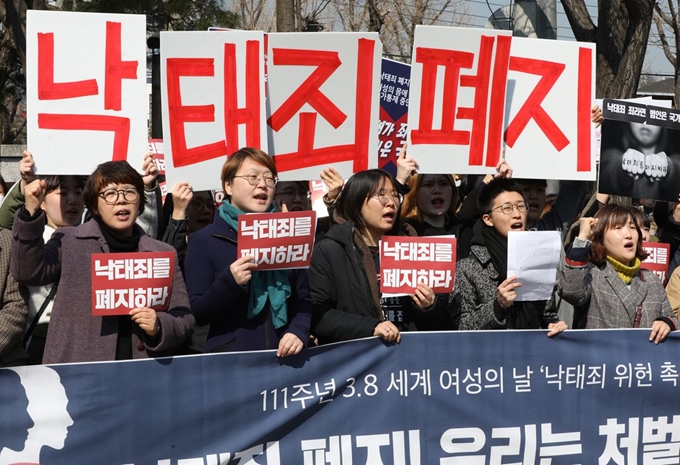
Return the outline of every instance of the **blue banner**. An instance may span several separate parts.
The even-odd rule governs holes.
[[[399,346],[373,338],[309,349],[294,357],[278,359],[273,351],[192,356],[139,361],[43,366],[0,370],[0,464],[27,463],[53,464],[256,465],[456,465],[511,464],[538,465],[561,464],[671,464],[680,462],[680,394],[678,368],[680,334],[672,334],[665,343],[654,345],[648,341],[649,330],[609,330],[601,331],[568,331],[551,340],[541,331],[405,333]]]

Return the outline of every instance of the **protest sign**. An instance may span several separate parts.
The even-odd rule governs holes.
[[[581,42],[520,38],[513,37],[508,75],[507,116],[504,137],[506,145],[505,157],[514,170],[513,176],[519,178],[581,180],[596,180],[596,171],[594,145],[595,139],[595,128],[591,121],[591,110],[595,97],[595,45]]]
[[[279,178],[284,181],[318,179],[323,167],[333,166],[346,178],[355,172],[377,167],[380,69],[382,46],[377,33],[272,33],[267,36],[268,43],[267,64],[269,148],[277,167]]]
[[[219,174],[227,157],[242,147],[254,147],[267,151],[264,81],[264,36],[262,32],[242,31],[220,32],[161,32],[162,109],[166,173],[168,183],[172,185],[181,181],[188,182],[197,190],[221,188]]]
[[[323,196],[328,192],[328,188],[326,184],[321,180],[309,180],[309,187],[311,196],[311,200],[312,208],[316,213],[318,218],[325,217],[330,216],[323,200]]]
[[[238,215],[238,256],[242,257],[248,255],[254,257],[254,261],[258,266],[256,270],[308,268],[311,260],[311,252],[313,248],[316,228],[316,215],[314,211],[250,214]]]
[[[680,193],[680,111],[671,109],[624,101],[604,100],[603,112],[605,119],[602,125],[602,132],[598,192],[635,198],[671,201],[677,201]]]
[[[659,277],[664,284],[666,281],[671,257],[669,257],[670,253],[670,244],[657,242],[643,242],[643,247],[648,253],[648,257],[641,263],[641,268],[646,269],[651,271]]]
[[[28,149],[33,153],[37,174],[91,174],[99,163],[115,160],[127,160],[135,169],[141,166],[147,144],[147,120],[148,102],[145,67],[146,59],[146,21],[144,15],[105,14],[28,10],[26,32],[26,86]]]
[[[454,28],[417,25],[415,31],[409,97],[410,106],[408,116],[409,144],[409,155],[418,160],[421,173],[445,173],[468,174],[493,172],[501,153],[506,86],[512,32],[467,28]]]
[[[66,364],[0,369],[1,463],[157,465],[255,465],[344,465],[607,464],[628,465],[678,462],[680,411],[678,404],[678,334],[671,333],[664,344],[649,344],[649,329],[568,331],[547,339],[545,330],[501,331],[405,332],[398,345],[371,338],[306,349],[300,354],[279,359],[274,350],[115,362]],[[131,428],[144,412],[154,412],[153,428]]]
[[[165,177],[165,162],[163,144],[163,139],[148,139],[148,146],[149,152],[153,153],[153,159],[158,169],[158,175]],[[159,186],[161,190],[162,198],[162,202],[166,202],[165,201],[167,194],[167,184],[165,180],[159,182]]]
[[[521,283],[521,287],[516,288],[516,302],[549,300],[553,294],[562,247],[562,241],[560,233],[556,231],[509,231],[507,238],[507,276],[517,276],[517,282]]]
[[[175,252],[140,252],[136,253],[120,253],[114,254],[108,253],[92,254],[91,258],[92,268],[92,307],[94,316],[127,315],[130,310],[140,307],[147,307],[162,311],[167,310],[174,276],[175,258]]]
[[[378,167],[396,175],[397,167],[396,163],[400,148],[406,143],[407,133],[407,122],[409,103],[409,95],[410,65],[388,59],[383,57],[382,64],[380,98],[380,117],[378,155]]]
[[[452,291],[454,282],[456,258],[456,239],[452,237],[424,237],[384,236],[380,244],[380,268],[381,272],[380,287],[382,293],[399,294],[412,294],[419,284],[425,284],[432,288],[435,293],[448,293]]]

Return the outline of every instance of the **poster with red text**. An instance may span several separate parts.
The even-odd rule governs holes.
[[[272,33],[267,35],[268,121],[270,155],[274,157],[280,179],[284,181],[318,179],[323,167],[334,166],[345,179],[355,172],[377,167],[380,73],[382,46],[377,33]]]
[[[175,266],[175,252],[140,252],[136,253],[107,253],[91,254],[92,301],[92,315],[97,316],[126,315],[135,308],[146,307],[159,311],[167,311],[172,288]]]
[[[194,32],[161,32],[162,109],[166,176],[169,186],[181,181],[189,182],[195,190],[221,189],[219,173],[227,157],[242,147],[253,147],[268,151],[265,125],[264,33],[252,31],[234,31]]]
[[[641,263],[641,268],[646,269],[651,271],[659,277],[663,283],[666,283],[667,275],[669,267],[670,257],[670,244],[657,242],[643,242],[643,247],[648,253],[648,257]]]
[[[153,159],[156,164],[158,171],[159,176],[165,176],[165,162],[163,144],[163,139],[148,139],[148,148],[149,152],[153,153]],[[159,182],[159,186],[161,190],[162,196],[162,200],[164,203],[167,195],[167,184],[164,180]]]
[[[380,268],[381,272],[380,287],[382,293],[397,294],[412,294],[419,284],[425,284],[431,287],[435,293],[450,293],[453,289],[456,259],[456,239],[452,237],[422,237],[384,236],[380,244]]]
[[[253,214],[238,215],[238,257],[251,256],[258,266],[256,270],[308,268],[310,263],[316,229],[316,213],[312,211]]]
[[[99,163],[115,160],[126,160],[135,168],[140,168],[146,150],[148,99],[146,85],[146,19],[144,15],[83,13],[36,10],[28,10],[26,32],[26,73],[28,149],[34,154],[37,174],[91,174]]]
[[[512,36],[510,31],[481,29],[426,26],[416,26],[411,69],[408,121],[409,141],[408,155],[416,159],[422,173],[444,173],[471,174],[493,172],[501,154],[506,83]]]
[[[380,98],[380,115],[378,157],[378,168],[383,169],[396,176],[397,167],[396,163],[400,148],[407,142],[407,123],[409,104],[409,97],[410,65],[389,59],[383,58],[382,63]]]
[[[594,180],[596,176],[595,149],[595,125],[591,123],[591,109],[595,101],[595,44],[577,42],[513,37],[509,63],[506,111],[507,115],[504,136],[506,145],[505,158],[514,170],[513,176],[518,178],[549,179]]]

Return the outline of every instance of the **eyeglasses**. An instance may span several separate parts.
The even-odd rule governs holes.
[[[199,200],[190,202],[191,207],[198,213],[214,212],[215,207],[213,201],[205,201]]]
[[[528,208],[527,202],[518,202],[517,204],[513,204],[509,202],[506,202],[497,207],[490,209],[489,213],[499,209],[504,215],[510,216],[515,208],[516,208],[519,213],[526,213]]]
[[[276,197],[288,199],[293,199],[297,197],[301,199],[307,199],[311,198],[311,193],[307,190],[300,190],[287,189],[275,194],[275,198]]]
[[[126,202],[132,202],[138,199],[139,195],[138,191],[135,189],[127,189],[121,190],[111,189],[107,189],[97,194],[104,200],[106,204],[112,205],[118,202],[121,194]]]
[[[236,178],[241,178],[246,179],[248,183],[252,186],[256,186],[261,182],[259,181],[263,179],[267,187],[273,188],[278,182],[278,178],[269,175],[250,174],[246,175],[234,176]]]
[[[394,201],[396,205],[400,205],[403,200],[403,195],[397,192],[390,193],[382,191],[372,197],[377,198],[382,206],[386,206],[390,200]]]

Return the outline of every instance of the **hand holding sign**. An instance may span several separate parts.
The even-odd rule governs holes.
[[[522,285],[521,283],[517,281],[517,276],[510,276],[499,285],[497,291],[497,298],[498,302],[502,308],[507,309],[512,306],[517,296],[516,289]]]
[[[230,266],[230,270],[236,282],[239,286],[244,286],[248,283],[252,276],[251,271],[257,267],[257,264],[252,262],[254,260],[254,256],[246,255],[233,262]]]
[[[137,323],[140,327],[150,337],[154,337],[159,334],[160,326],[157,319],[156,311],[147,307],[141,307],[131,310],[129,313],[133,322]]]
[[[412,175],[417,174],[419,166],[415,159],[411,157],[406,157],[406,143],[401,147],[399,155],[397,159],[397,172],[396,177],[397,181],[402,184],[406,184],[409,179]]]
[[[189,204],[193,196],[192,188],[187,182],[179,182],[174,186],[172,191],[173,209],[172,218],[176,220],[183,220],[187,218],[186,211]]]
[[[44,198],[46,191],[46,182],[43,180],[36,179],[25,187],[24,191],[25,199],[25,208],[32,217],[39,210]]]
[[[424,284],[419,284],[416,289],[414,293],[411,297],[415,305],[419,308],[424,309],[429,307],[434,304],[435,300],[435,295],[433,290],[431,287]]]
[[[284,357],[297,354],[301,352],[304,347],[304,343],[297,336],[292,333],[285,333],[281,339],[278,346],[277,353],[277,357]]]
[[[32,182],[36,179],[36,175],[34,170],[35,164],[32,154],[28,151],[24,151],[22,154],[22,158],[19,163],[19,170],[21,178],[20,187],[20,192],[23,193],[26,186]]]
[[[152,152],[147,152],[144,156],[142,167],[143,175],[143,179],[145,187],[152,186],[154,182],[158,176],[159,172],[153,157],[154,156]]]

